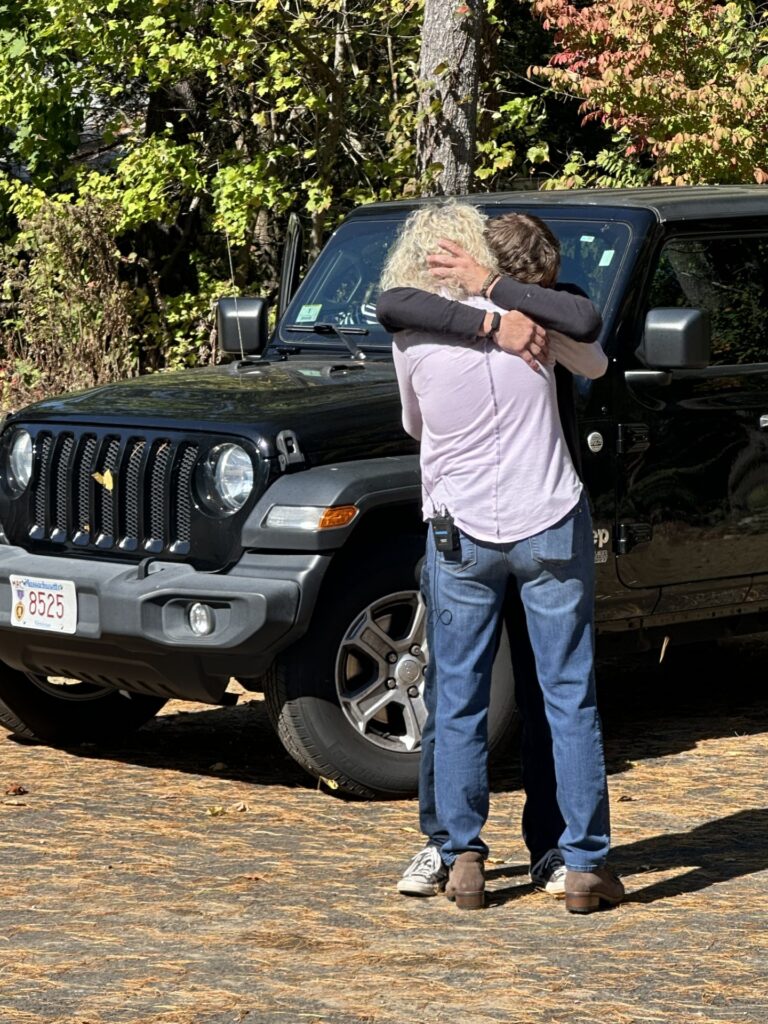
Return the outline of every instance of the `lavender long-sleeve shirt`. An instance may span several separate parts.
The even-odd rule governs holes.
[[[394,336],[393,353],[403,407],[404,429],[421,440],[421,463],[424,519],[448,508],[461,530],[481,541],[508,543],[534,535],[557,522],[577,503],[582,487],[569,456],[557,409],[553,366],[544,366],[536,373],[520,358],[505,352],[489,342],[434,341],[434,335],[415,331],[401,331]],[[485,311],[498,309],[493,303],[474,297],[466,302]]]
[[[548,330],[564,332],[578,343],[593,343],[599,333],[602,322],[599,310],[577,286],[561,283],[549,288],[524,283],[503,276],[493,289],[492,301],[505,310],[518,309]],[[381,293],[377,301],[377,316],[384,327],[393,333],[399,330],[417,329],[460,340],[473,342],[481,331],[485,311],[439,295],[412,288],[393,288]],[[560,417],[564,433],[574,465],[579,471],[580,457],[572,375],[559,363],[555,375]]]

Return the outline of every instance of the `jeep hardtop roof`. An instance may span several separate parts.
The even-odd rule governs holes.
[[[662,222],[705,218],[716,219],[734,216],[768,216],[768,187],[757,185],[715,185],[711,186],[674,186],[619,189],[584,189],[543,191],[525,190],[457,196],[458,201],[490,207],[529,208],[533,207],[580,206],[602,207],[617,210],[624,208],[642,209],[653,213]],[[409,210],[429,202],[444,201],[446,197],[426,197],[374,203],[356,209],[352,216],[376,214],[397,210]]]

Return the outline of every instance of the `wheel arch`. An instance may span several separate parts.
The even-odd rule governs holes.
[[[333,551],[345,548],[353,537],[357,543],[390,517],[394,526],[410,518],[422,530],[420,513],[421,491],[418,456],[397,456],[321,466],[284,475],[274,482],[260,499],[247,518],[242,528],[242,544],[244,548],[267,550]],[[276,505],[326,507],[353,504],[360,512],[348,526],[315,532],[264,526],[269,510]]]

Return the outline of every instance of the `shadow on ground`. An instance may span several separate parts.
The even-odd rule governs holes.
[[[658,664],[658,654],[638,656],[623,663],[613,662],[602,665],[599,674],[599,699],[604,725],[608,772],[614,774],[630,769],[634,761],[678,753],[695,748],[701,741],[734,735],[751,735],[768,732],[768,688],[765,683],[765,664],[768,647],[764,639],[714,645],[706,644],[670,650],[662,664]]]
[[[69,754],[88,759],[92,758],[172,771],[214,776],[259,785],[274,785],[313,789],[318,783],[300,768],[286,752],[269,722],[263,701],[251,700],[235,706],[186,709],[183,702],[173,702],[165,712],[134,734],[109,744],[83,744],[67,749]]]
[[[692,830],[661,835],[616,848],[612,860],[619,872],[640,876],[652,866],[654,872],[689,867],[687,871],[672,878],[643,887],[629,895],[628,901],[647,904],[673,896],[697,892],[717,883],[768,870],[768,807],[740,811],[724,818],[706,823]]]
[[[768,870],[768,808],[757,808],[738,812],[687,831],[666,833],[614,848],[611,857],[611,866],[622,876],[632,876],[632,887],[624,903],[648,904],[678,896],[696,893],[715,885]],[[519,864],[492,869],[486,872],[489,881],[520,879],[509,886],[495,887],[490,896],[489,905],[501,905],[529,895],[535,887],[528,882],[527,865]],[[672,876],[643,886],[643,874],[675,872]]]

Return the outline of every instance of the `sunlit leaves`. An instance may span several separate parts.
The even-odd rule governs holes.
[[[663,184],[764,181],[768,172],[768,76],[764,73],[768,40],[768,16],[764,6],[747,2],[713,3],[708,0],[602,0],[583,7],[563,0],[534,0],[534,7],[556,34],[559,49],[546,68],[535,69],[557,89],[581,95],[584,120],[598,118],[615,133],[616,150],[566,170],[561,185],[643,183],[650,180]]]
[[[268,295],[274,290],[285,214],[295,208],[311,224],[310,245],[318,246],[340,215],[356,203],[402,195],[413,178],[413,86],[421,8],[410,0],[253,0],[100,0],[18,0],[0,7],[0,146],[4,160],[0,174],[0,208],[24,222],[37,216],[50,204],[100,204],[111,211],[116,247],[129,232],[131,278],[145,305],[135,304],[152,367],[184,358],[210,330],[211,295],[229,289],[229,245],[238,286]]]
[[[293,209],[304,217],[310,248],[315,248],[353,204],[418,194],[425,184],[415,173],[419,43],[423,4],[418,0],[60,0],[16,0],[0,5],[0,142],[4,169],[0,174],[0,206],[22,220],[36,217],[47,203],[109,208],[117,248],[134,254],[120,263],[122,273],[129,269],[146,346],[154,353],[148,365],[161,366],[172,343],[184,361],[210,327],[210,300],[219,288],[229,288],[230,246],[236,287],[273,295],[286,214]],[[504,20],[510,8],[493,0],[489,4],[489,49],[482,65],[477,185],[491,189],[504,187],[548,162],[546,106],[519,78],[526,64],[512,66],[518,41]]]

